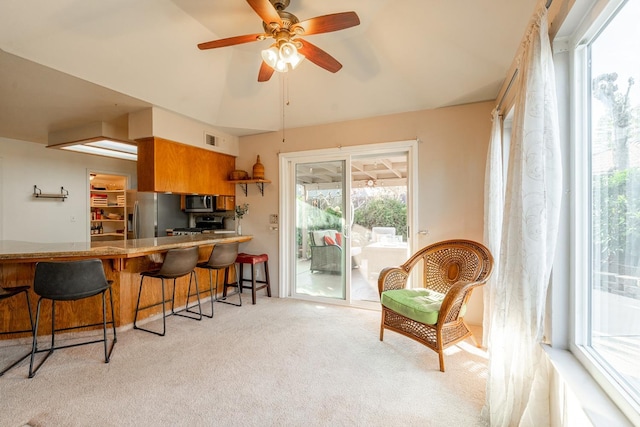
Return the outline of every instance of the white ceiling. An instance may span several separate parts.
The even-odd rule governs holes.
[[[155,106],[196,119],[238,136],[277,130],[283,128],[283,101],[289,102],[284,111],[284,126],[291,128],[495,99],[538,0],[366,0],[292,0],[287,10],[303,20],[322,15],[353,10],[360,16],[360,26],[336,32],[305,37],[311,42],[336,58],[344,67],[334,75],[308,61],[289,74],[275,74],[268,83],[257,83],[261,50],[270,44],[266,41],[203,51],[195,46],[201,42],[262,31],[261,20],[244,0],[2,0],[0,19],[0,136],[45,143],[49,132],[97,121],[123,120],[128,112]]]

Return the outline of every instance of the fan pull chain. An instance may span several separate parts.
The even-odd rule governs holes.
[[[288,77],[286,73],[282,73],[282,83],[283,81],[282,90],[282,143],[286,142],[285,119],[285,108],[290,105],[289,92],[289,84]]]

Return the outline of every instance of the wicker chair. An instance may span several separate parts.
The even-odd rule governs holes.
[[[312,273],[315,271],[335,273],[340,273],[342,270],[342,249],[340,245],[336,244],[327,244],[324,239],[324,236],[330,236],[335,242],[336,230],[317,230],[309,232],[310,239],[311,261],[310,270]]]
[[[420,250],[399,267],[388,267],[382,270],[379,276],[378,283],[382,306],[380,340],[383,340],[384,329],[388,329],[404,335],[425,345],[439,354],[440,371],[445,372],[443,350],[469,337],[478,344],[463,318],[466,311],[466,305],[474,288],[483,285],[489,278],[493,268],[493,258],[488,249],[479,243],[467,240],[449,240],[432,244]],[[413,269],[420,263],[423,267],[423,289],[407,289],[407,281]],[[431,304],[425,304],[425,299],[432,299]],[[430,316],[431,320],[423,320]]]

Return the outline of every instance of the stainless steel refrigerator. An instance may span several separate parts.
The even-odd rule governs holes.
[[[181,227],[188,227],[189,221],[189,215],[180,209],[180,195],[144,192],[140,192],[130,189],[127,193],[126,207],[127,211],[128,229],[127,238],[131,239],[160,237],[167,236],[166,229],[171,229]]]

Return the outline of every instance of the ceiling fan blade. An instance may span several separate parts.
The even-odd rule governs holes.
[[[293,28],[298,27],[302,27],[304,30],[304,35],[310,35],[337,31],[359,25],[360,21],[358,16],[355,12],[351,11],[320,16],[303,21],[293,26]]]
[[[277,23],[281,27],[283,26],[283,22],[274,6],[267,0],[247,0],[248,3],[264,22],[268,24],[273,23]]]
[[[342,64],[326,52],[323,50],[305,40],[297,39],[298,41],[302,42],[302,47],[297,51],[306,57],[310,61],[322,68],[334,73],[338,71],[342,68]]]
[[[263,61],[262,61],[258,76],[258,82],[265,82],[269,80],[273,74],[274,73],[274,69],[272,68]]]
[[[258,33],[254,34],[249,34],[240,36],[236,36],[202,43],[198,44],[198,48],[202,50],[229,46],[247,43],[259,40],[260,37],[265,35],[262,33]]]

